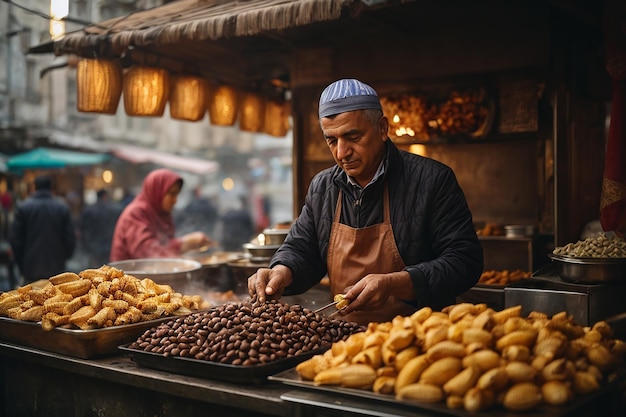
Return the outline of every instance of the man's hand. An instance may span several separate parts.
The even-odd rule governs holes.
[[[259,302],[265,302],[266,298],[279,299],[282,295],[286,286],[288,286],[292,281],[292,273],[290,269],[283,265],[277,265],[271,269],[263,268],[258,269],[257,272],[248,278],[248,289],[251,297],[256,297]]]
[[[352,286],[345,289],[345,298],[350,301],[348,305],[341,310],[341,314],[347,314],[353,311],[364,310],[373,310],[384,309],[386,302],[391,295],[397,298],[411,300],[415,295],[409,273],[405,271],[400,271],[387,274],[371,274],[367,275]]]

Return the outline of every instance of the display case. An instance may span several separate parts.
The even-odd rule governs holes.
[[[547,256],[554,248],[553,235],[540,234],[535,236],[521,237],[489,236],[479,236],[483,248],[484,266],[483,270],[512,270],[519,269],[531,272],[535,271],[551,261]]]

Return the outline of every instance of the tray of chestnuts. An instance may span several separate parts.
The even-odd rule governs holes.
[[[118,347],[139,366],[190,376],[250,384],[265,382],[268,376],[290,368],[305,360],[330,348],[333,343],[344,340],[351,334],[366,330],[357,323],[327,318],[299,305],[291,305],[275,300],[260,303],[254,300],[246,300],[241,302],[225,304],[208,310],[169,320],[147,330],[133,342]]]

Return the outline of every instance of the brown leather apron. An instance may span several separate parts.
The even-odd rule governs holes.
[[[381,274],[401,271],[405,268],[405,264],[400,255],[396,245],[390,220],[389,205],[389,195],[386,183],[384,193],[384,206],[383,223],[361,228],[353,228],[340,223],[340,219],[342,204],[342,192],[340,191],[328,245],[327,264],[331,294],[345,293],[346,287],[353,285],[368,274]],[[343,319],[357,322],[361,324],[390,321],[397,315],[410,315],[416,310],[401,300],[391,296],[384,308],[377,310],[359,311],[343,316]]]

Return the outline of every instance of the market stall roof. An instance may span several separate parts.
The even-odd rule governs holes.
[[[10,157],[6,162],[7,168],[11,171],[21,171],[27,169],[37,169],[60,168],[71,166],[84,166],[102,163],[108,160],[111,156],[101,153],[89,153],[41,147],[27,152]]]
[[[221,168],[218,162],[186,156],[176,155],[163,152],[130,145],[115,145],[111,147],[111,152],[117,157],[133,163],[152,163],[171,168],[199,174],[215,173]]]
[[[340,34],[353,32],[351,25],[364,24],[374,31],[398,28],[396,20],[403,12],[398,9],[395,18],[382,16],[375,27],[370,27],[374,22],[370,19],[361,22],[364,13],[379,9],[392,10],[400,3],[411,3],[415,0],[246,0],[177,0],[149,10],[139,11],[88,26],[68,34],[63,39],[31,47],[30,53],[54,53],[58,55],[75,55],[83,57],[125,57],[125,64],[136,63],[153,64],[173,71],[192,72],[223,82],[245,85],[252,80],[280,79],[288,74],[289,54],[306,43],[327,43]]]

